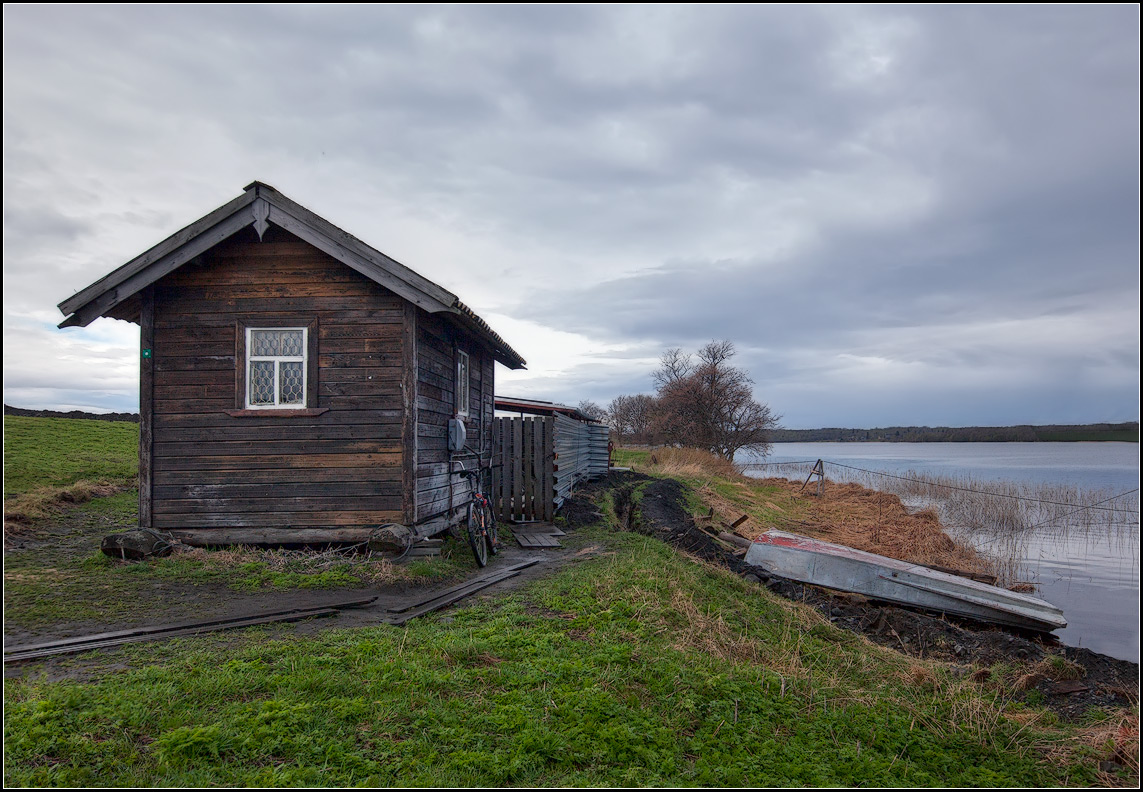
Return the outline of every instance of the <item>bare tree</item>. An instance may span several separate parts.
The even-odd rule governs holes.
[[[608,411],[593,401],[587,400],[581,400],[578,405],[578,410],[596,420],[602,421],[606,421],[608,417]]]
[[[638,442],[648,442],[652,428],[652,417],[656,402],[654,397],[644,394],[637,394],[630,397],[631,401],[629,411],[629,425],[634,439]]]
[[[637,442],[646,442],[651,430],[651,416],[655,401],[653,397],[643,394],[618,396],[610,402],[608,409],[608,421],[619,442],[629,435]]]
[[[668,443],[706,449],[730,461],[738,450],[747,449],[763,453],[769,452],[769,432],[778,426],[778,416],[773,415],[767,406],[759,403],[753,397],[752,381],[744,370],[733,366],[729,362],[736,352],[730,341],[711,341],[699,351],[696,359],[678,349],[669,350],[661,357],[661,368],[652,375],[658,387],[657,407],[654,412],[654,428]]]
[[[615,439],[621,443],[626,435],[632,433],[630,418],[630,396],[622,395],[612,399],[608,406],[608,422]]]

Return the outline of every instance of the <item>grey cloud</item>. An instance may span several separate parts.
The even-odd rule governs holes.
[[[93,223],[89,220],[67,216],[48,206],[34,206],[17,203],[6,203],[4,210],[5,245],[19,246],[30,245],[50,241],[72,243],[91,231]]]
[[[5,9],[5,243],[6,259],[43,264],[39,277],[5,261],[6,305],[55,305],[51,273],[114,248],[114,229],[128,229],[141,243],[104,272],[231,196],[241,184],[217,184],[219,177],[268,178],[261,168],[314,185],[334,184],[345,206],[359,196],[392,195],[407,214],[519,254],[449,262],[460,283],[498,279],[496,310],[603,341],[689,347],[718,336],[737,341],[759,384],[798,403],[778,410],[835,424],[896,409],[930,424],[986,403],[996,416],[1025,409],[1063,415],[1084,402],[1136,411],[1137,398],[1116,378],[1103,394],[1078,388],[1075,372],[1116,365],[1137,379],[1137,336],[1099,323],[1101,313],[1138,319],[1138,11],[1120,6],[759,7],[410,6],[334,7],[13,6]],[[931,387],[895,396],[871,384],[831,402],[830,360],[846,354],[888,357],[938,372]],[[1059,345],[940,337],[944,330],[1004,321],[1033,323],[1044,317],[1102,328],[1088,360]],[[618,391],[647,390],[646,373],[585,364],[553,378],[526,380],[532,396],[605,402]],[[981,372],[1018,357],[1012,377],[966,396],[951,372]],[[309,206],[315,201],[282,182],[276,185]]]

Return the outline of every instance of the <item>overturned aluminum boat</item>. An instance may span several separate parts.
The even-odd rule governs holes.
[[[927,610],[936,611],[1026,629],[1047,632],[1067,626],[1062,610],[1044,600],[925,567],[831,543],[774,530],[757,537],[748,550],[743,561],[780,577]]]

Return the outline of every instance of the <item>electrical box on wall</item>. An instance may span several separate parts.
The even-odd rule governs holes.
[[[457,418],[449,419],[448,428],[448,447],[450,452],[455,453],[459,452],[463,450],[466,442],[466,429],[463,420]]]

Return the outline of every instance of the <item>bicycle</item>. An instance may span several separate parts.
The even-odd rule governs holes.
[[[468,540],[479,567],[486,566],[489,553],[494,555],[500,552],[501,547],[494,513],[490,502],[480,490],[480,470],[466,470],[459,473],[460,477],[472,480],[474,489],[473,496],[468,506],[466,525]]]

